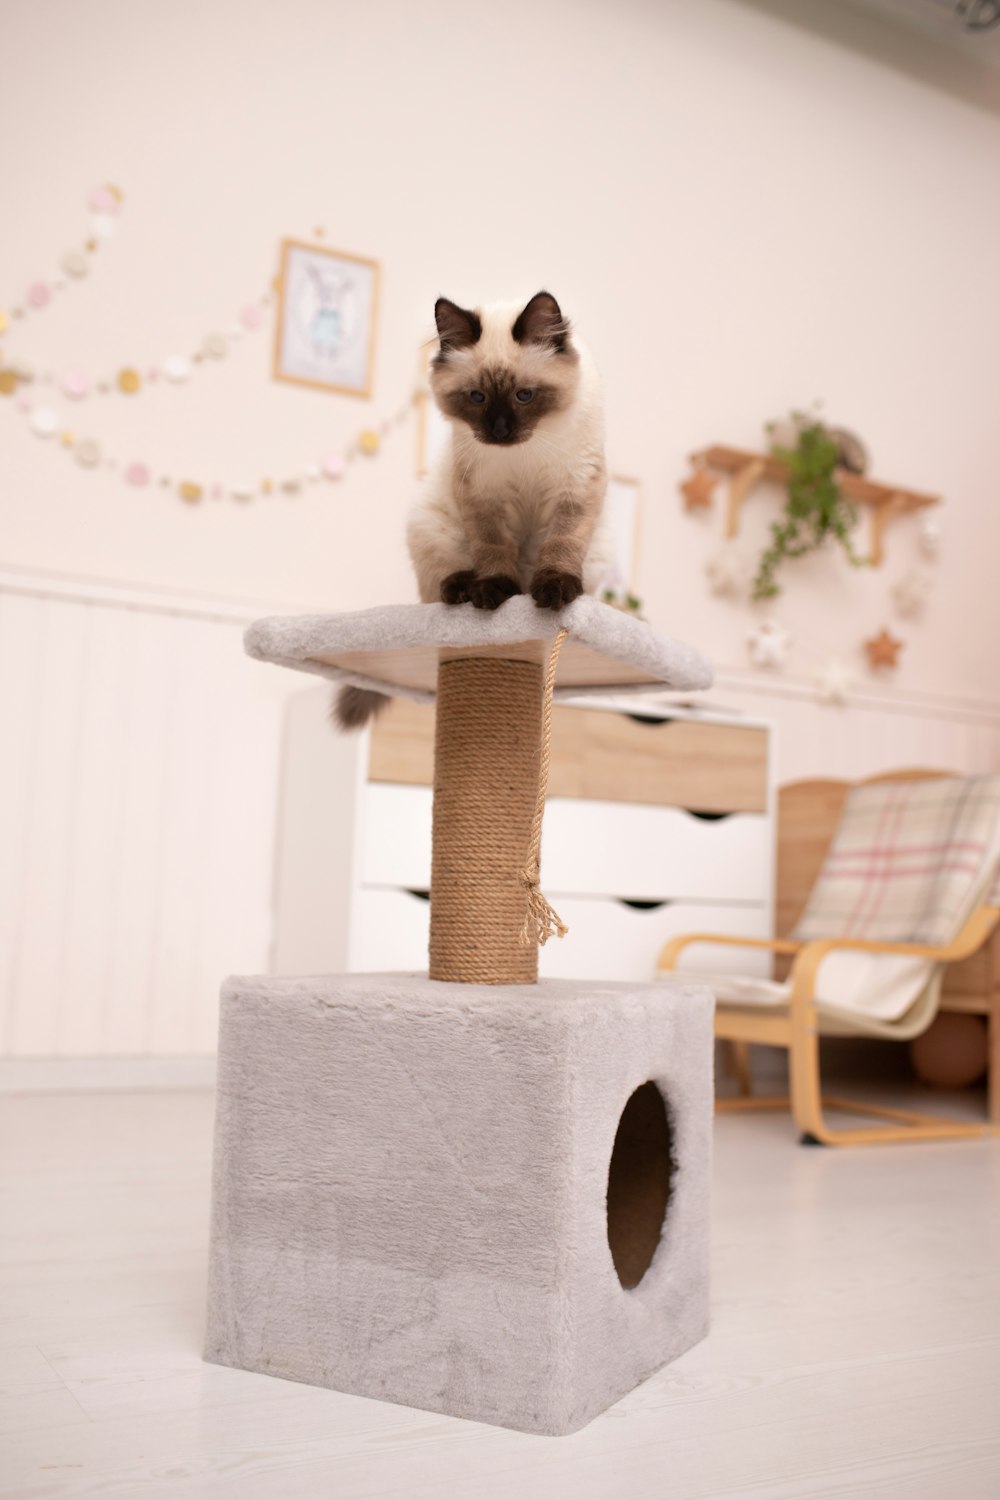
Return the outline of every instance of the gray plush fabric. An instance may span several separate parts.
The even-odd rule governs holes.
[[[318,653],[423,646],[468,648],[480,645],[508,645],[526,641],[551,639],[564,624],[573,636],[602,654],[638,667],[657,679],[654,688],[690,691],[708,688],[712,682],[712,667],[700,653],[688,644],[656,635],[650,626],[589,596],[582,596],[559,612],[538,609],[527,595],[512,597],[494,612],[478,610],[471,605],[421,604],[377,607],[352,613],[264,618],[248,628],[243,641],[250,657],[418,701],[430,701],[434,694],[392,686],[380,680],[308,659]],[[580,697],[587,689],[556,687],[556,697]],[[632,688],[616,688],[616,693],[636,691]]]
[[[215,1362],[536,1433],[570,1433],[704,1336],[708,1318],[709,1165],[712,1100],[712,997],[698,985],[544,982],[536,986],[452,986],[409,975],[353,975],[315,978],[235,978],[223,986],[207,1356]],[[621,1113],[633,1090],[652,1078],[668,1103],[676,1163],[662,1236],[649,1270],[633,1290],[623,1290],[609,1252],[606,1202],[609,1162]]]

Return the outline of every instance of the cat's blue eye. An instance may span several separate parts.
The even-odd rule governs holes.
[[[516,391],[516,398],[519,402],[524,403],[530,402],[535,394],[534,390],[525,388]]]
[[[477,405],[485,403],[485,395],[482,391],[474,390],[468,393],[470,401]]]

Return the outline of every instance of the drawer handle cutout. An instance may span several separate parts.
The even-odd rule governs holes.
[[[621,904],[638,911],[647,911],[656,910],[674,904],[674,898],[664,898],[655,900],[628,898],[614,898]]]
[[[696,818],[703,821],[713,822],[717,822],[733,816],[733,813],[729,811],[710,811],[687,808],[685,810],[689,816]]]
[[[430,897],[430,890],[415,888],[406,888],[406,893],[422,901],[429,901]]]
[[[624,715],[637,724],[650,727],[660,727],[664,725],[675,723],[675,719],[671,716],[664,716],[644,715],[628,712]]]

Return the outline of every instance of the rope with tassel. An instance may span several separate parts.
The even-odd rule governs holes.
[[[560,651],[570,632],[563,626],[555,636],[550,650],[543,691],[540,764],[537,796],[525,866],[520,875],[526,890],[527,910],[520,936],[520,945],[529,947],[534,941],[543,946],[551,936],[564,937],[569,930],[540,890],[540,855],[541,833],[548,783],[554,683]]]

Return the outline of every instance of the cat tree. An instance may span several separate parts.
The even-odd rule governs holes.
[[[538,849],[552,697],[707,687],[712,673],[699,653],[592,599],[580,598],[556,616],[519,595],[491,615],[466,606],[421,605],[258,622],[247,634],[247,651],[257,659],[437,704],[429,974],[230,979],[223,987],[206,1357],[212,1361],[534,1432],[570,1433],[705,1334],[707,1324],[708,1169],[711,1117],[712,998],[699,986],[537,981],[537,944],[562,927],[539,889]]]

